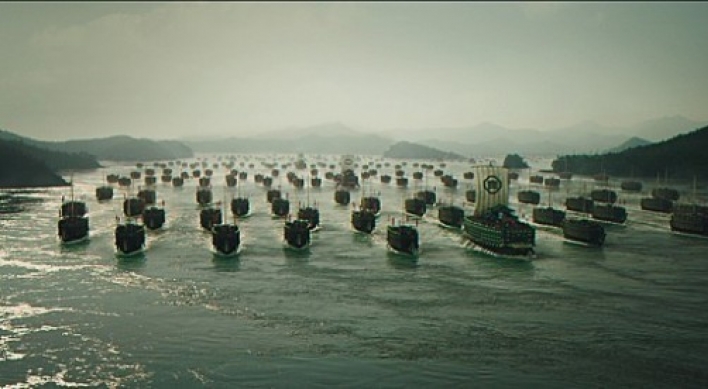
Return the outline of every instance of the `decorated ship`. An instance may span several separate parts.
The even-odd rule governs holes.
[[[474,169],[477,198],[474,214],[464,217],[463,228],[464,234],[473,244],[497,254],[508,255],[521,255],[526,256],[534,253],[535,237],[535,230],[530,225],[519,220],[508,206],[509,191],[507,171],[504,167],[492,166],[476,166]]]

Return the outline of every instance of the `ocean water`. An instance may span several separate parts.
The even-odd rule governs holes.
[[[627,225],[608,225],[605,247],[589,248],[566,242],[557,228],[538,227],[536,257],[533,261],[493,257],[472,248],[459,233],[437,226],[434,206],[419,223],[421,253],[417,261],[387,251],[384,227],[400,215],[404,199],[426,185],[411,178],[411,162],[405,168],[410,183],[407,190],[383,184],[375,177],[351,195],[356,203],[363,193],[379,192],[384,210],[372,237],[355,233],[349,224],[351,208],[333,203],[334,182],[325,179],[321,189],[296,190],[285,180],[285,169],[273,184],[289,196],[292,210],[301,202],[318,203],[322,224],[307,252],[294,252],[282,247],[283,220],[271,218],[264,188],[252,182],[254,173],[270,173],[252,156],[237,157],[257,164],[238,191],[250,196],[254,215],[239,221],[243,249],[237,258],[219,258],[212,255],[210,235],[200,229],[195,195],[197,180],[189,179],[183,188],[157,183],[158,201],[166,201],[167,223],[163,230],[148,233],[148,248],[142,256],[126,259],[117,257],[113,245],[116,214],[120,216],[124,192],[116,188],[113,201],[98,203],[93,192],[108,173],[128,174],[134,167],[108,163],[105,169],[74,174],[75,196],[87,200],[90,220],[90,242],[64,247],[57,240],[57,221],[62,196],[70,196],[69,188],[52,188],[10,192],[24,210],[0,214],[0,388],[53,387],[325,387],[560,387],[707,387],[708,378],[708,239],[670,233],[667,216],[639,210],[638,203],[654,183],[645,181],[644,195],[619,192],[618,181],[611,182],[629,213]],[[427,186],[436,188],[438,200],[462,205],[470,181],[462,178],[470,163],[449,163],[445,170],[461,182],[456,190],[444,188],[437,177],[428,174]],[[566,196],[589,191],[594,184],[589,178],[575,177],[552,195],[553,203],[561,208]],[[212,180],[215,200],[231,198],[235,190],[224,187],[226,168],[218,168]],[[516,190],[530,188],[527,171],[512,185],[511,204],[519,214],[530,215],[532,207],[516,203]],[[672,183],[687,197],[691,183]],[[548,167],[549,160],[535,160],[535,167]],[[543,205],[548,202],[547,191],[541,188]],[[378,170],[393,175],[393,167]]]

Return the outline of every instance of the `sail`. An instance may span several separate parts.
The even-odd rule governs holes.
[[[509,183],[508,176],[508,170],[500,166],[473,166],[476,190],[476,203],[474,211],[474,216],[481,216],[490,209],[498,205],[508,206]]]
[[[341,172],[343,173],[347,171],[347,170],[354,171],[355,160],[355,156],[350,154],[344,154],[346,155],[342,155],[340,162]]]

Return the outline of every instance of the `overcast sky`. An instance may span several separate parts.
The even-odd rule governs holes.
[[[0,3],[0,128],[44,140],[124,134],[160,138],[180,137],[191,134],[241,134],[335,121],[366,131],[408,128],[471,126],[486,121],[513,128],[552,129],[591,119],[607,125],[626,125],[666,115],[683,115],[698,122],[708,120],[708,3],[606,3],[295,3],[26,3]]]

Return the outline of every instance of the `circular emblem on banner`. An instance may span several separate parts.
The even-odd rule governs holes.
[[[502,184],[501,180],[497,177],[493,175],[485,178],[483,182],[483,186],[486,192],[491,193],[489,194],[494,194],[498,192],[502,189]]]

